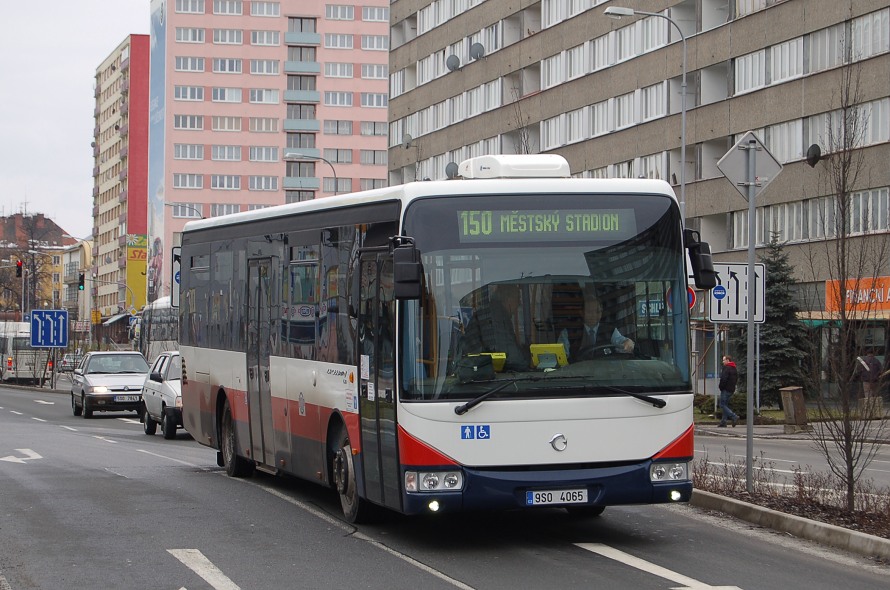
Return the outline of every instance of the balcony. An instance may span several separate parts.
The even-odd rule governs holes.
[[[126,180],[128,175],[128,168],[125,167],[120,173],[119,176],[119,180],[122,181]]]
[[[283,177],[283,189],[295,189],[316,190],[320,190],[320,179],[316,177]]]
[[[283,125],[284,131],[305,131],[320,132],[320,121],[317,119],[285,119]]]
[[[285,90],[284,97],[285,102],[316,103],[320,103],[320,92],[312,90]]]
[[[123,115],[127,114],[129,110],[129,103],[125,101],[122,101],[120,109],[120,113]]]
[[[93,177],[97,177],[99,175],[100,171],[100,167],[98,166],[94,166],[93,171]]]
[[[299,32],[285,32],[285,44],[290,45],[315,45],[317,46],[321,44],[321,34],[317,33]]]
[[[126,71],[129,69],[130,65],[130,58],[125,58],[127,59],[122,60],[120,66],[122,72]]]
[[[122,83],[121,88],[121,92],[123,93],[127,93],[129,89],[130,83],[129,79],[125,79]]]
[[[320,63],[315,61],[285,61],[284,69],[286,73],[297,73],[320,74]]]
[[[123,159],[127,158],[128,154],[128,146],[125,146],[121,148],[119,155],[121,159]]]
[[[98,197],[99,193],[99,188],[98,186],[94,186],[93,191],[93,198]],[[99,212],[96,210],[94,210],[94,216]]]
[[[127,264],[127,259],[123,256],[119,258],[118,265],[119,269],[121,269],[126,268]],[[126,240],[125,236],[123,236],[124,240]]]
[[[118,199],[119,203],[123,203],[127,202],[128,193],[126,189],[123,189],[119,194]]]
[[[120,126],[119,130],[119,136],[122,137],[126,137],[128,134],[129,126],[125,124],[125,125]]]

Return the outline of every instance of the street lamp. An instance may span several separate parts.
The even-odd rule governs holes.
[[[199,215],[201,219],[205,219],[204,214],[203,216],[203,211],[195,207],[188,204],[183,203],[179,203],[165,202],[163,206],[174,207],[179,207],[188,209],[195,212]]]
[[[333,164],[327,159],[321,156],[310,155],[298,152],[291,152],[293,153],[286,154],[283,159],[287,162],[297,162],[306,159],[310,159],[321,160],[327,163],[331,168],[334,179],[335,185],[333,193],[337,196],[339,185],[338,178]]]
[[[681,92],[681,154],[680,183],[680,204],[681,220],[685,225],[685,192],[686,184],[685,180],[686,172],[686,107],[687,85],[687,45],[686,38],[678,23],[664,14],[642,11],[630,8],[613,6],[605,9],[604,14],[612,18],[619,19],[626,16],[647,16],[663,18],[675,27],[680,36],[682,43],[682,69]]]

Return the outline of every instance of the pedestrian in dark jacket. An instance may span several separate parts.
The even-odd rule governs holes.
[[[739,417],[732,410],[729,406],[730,397],[734,394],[738,380],[738,373],[736,365],[728,355],[724,355],[722,360],[723,366],[718,386],[720,393],[720,404],[722,415],[721,421],[718,426],[723,427],[727,427],[727,420],[731,420],[734,428],[737,425]]]

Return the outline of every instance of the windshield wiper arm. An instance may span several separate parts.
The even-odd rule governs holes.
[[[494,394],[502,390],[511,384],[513,384],[517,381],[514,379],[509,379],[494,387],[477,397],[459,406],[455,407],[454,412],[458,415],[463,415],[469,410],[485,400]]]
[[[655,408],[664,408],[668,403],[662,399],[643,394],[637,393],[611,386],[603,386],[605,389],[633,397],[652,404]]]

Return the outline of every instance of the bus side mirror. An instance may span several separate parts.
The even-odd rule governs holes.
[[[413,244],[409,243],[397,246],[393,250],[393,261],[394,295],[396,300],[420,300],[422,288],[422,266],[419,253]]]
[[[709,290],[713,288],[717,285],[717,279],[713,264],[710,247],[708,243],[700,240],[700,236],[698,232],[687,229],[684,232],[684,239],[685,245],[688,251],[695,285],[697,289]]]

